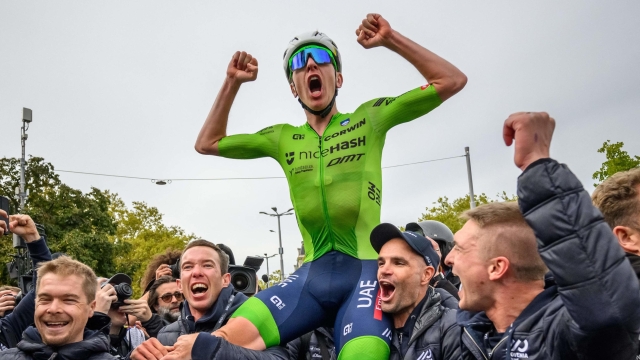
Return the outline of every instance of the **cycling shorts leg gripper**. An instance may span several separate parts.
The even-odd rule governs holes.
[[[231,318],[242,317],[250,321],[258,330],[267,348],[280,344],[280,336],[278,328],[274,319],[271,313],[265,304],[259,299],[255,297],[248,298],[233,314]]]
[[[384,360],[389,359],[390,352],[390,348],[387,342],[376,336],[362,336],[349,340],[342,348],[342,349],[338,355],[338,360],[352,360],[356,359],[361,360]]]

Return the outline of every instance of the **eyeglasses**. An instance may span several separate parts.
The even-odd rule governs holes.
[[[182,301],[184,298],[183,294],[180,292],[177,291],[172,294],[173,293],[166,293],[159,297],[162,301],[167,303],[171,302],[173,296],[174,297],[175,297],[177,301]]]
[[[293,54],[289,60],[289,67],[291,71],[295,71],[300,69],[306,66],[307,60],[310,55],[317,64],[324,64],[333,63],[335,68],[337,68],[335,59],[333,54],[326,48],[313,45],[309,45],[311,46],[306,46],[300,49]]]

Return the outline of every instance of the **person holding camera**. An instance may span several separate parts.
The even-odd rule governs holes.
[[[151,312],[145,300],[129,300],[132,294],[131,283],[131,278],[124,274],[117,274],[109,279],[101,278],[98,279],[98,287],[96,291],[96,307],[95,312],[100,313],[107,314],[111,321],[109,330],[110,346],[110,353],[117,356],[124,357],[139,345],[146,339],[145,333],[140,329],[136,327],[125,327],[128,322],[128,314],[134,315],[143,322],[151,318]]]
[[[10,231],[14,234],[20,236],[25,242],[32,261],[33,268],[36,268],[39,263],[51,260],[51,254],[46,244],[45,236],[40,236],[33,220],[27,215],[22,215],[18,214],[9,216],[5,211],[0,209],[0,218],[8,219],[8,222],[0,221],[0,235]],[[11,306],[15,306],[12,313],[7,315],[0,319],[0,350],[14,348],[22,338],[22,334],[25,329],[34,322],[35,302],[34,300],[35,296],[34,291],[29,291],[19,303]],[[3,296],[3,298],[11,300],[15,303],[16,298],[11,295],[9,297]],[[34,283],[38,280],[34,278]],[[8,309],[2,310],[6,312]]]

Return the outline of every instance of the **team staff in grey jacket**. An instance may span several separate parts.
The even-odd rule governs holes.
[[[460,355],[460,329],[456,322],[456,311],[442,306],[441,295],[429,284],[441,260],[436,250],[438,246],[423,236],[413,232],[402,232],[392,224],[384,223],[373,228],[370,238],[372,246],[378,253],[378,271],[377,275],[380,286],[380,310],[393,315],[394,330],[392,331],[390,359],[428,359],[432,360],[457,359]]]
[[[574,174],[565,166],[549,158],[549,149],[555,122],[547,113],[518,113],[510,116],[504,124],[503,133],[506,144],[511,145],[515,139],[515,163],[523,172],[518,181],[518,203],[491,203],[466,212],[467,223],[455,234],[455,245],[446,260],[461,281],[459,323],[463,327],[462,346],[463,356],[468,359],[614,359],[619,360],[634,359],[637,353],[640,324],[640,294],[638,281],[610,229]],[[553,274],[556,284],[544,288],[544,263]]]

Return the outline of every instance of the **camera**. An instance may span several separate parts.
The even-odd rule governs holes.
[[[171,276],[175,279],[180,279],[180,259],[178,259],[177,262],[171,265],[169,265],[170,270],[171,268],[172,274]]]
[[[116,292],[117,298],[117,302],[112,302],[111,307],[112,309],[116,309],[123,305],[125,305],[123,300],[129,299],[133,295],[133,291],[131,285],[131,278],[124,274],[115,274],[112,278],[108,280],[103,282],[100,287],[103,288],[106,284],[111,284]]]
[[[257,276],[256,274],[264,259],[260,257],[248,256],[245,260],[243,266],[233,265],[229,265],[229,272],[231,276],[230,284],[238,291],[250,297],[256,293],[257,283]]]

